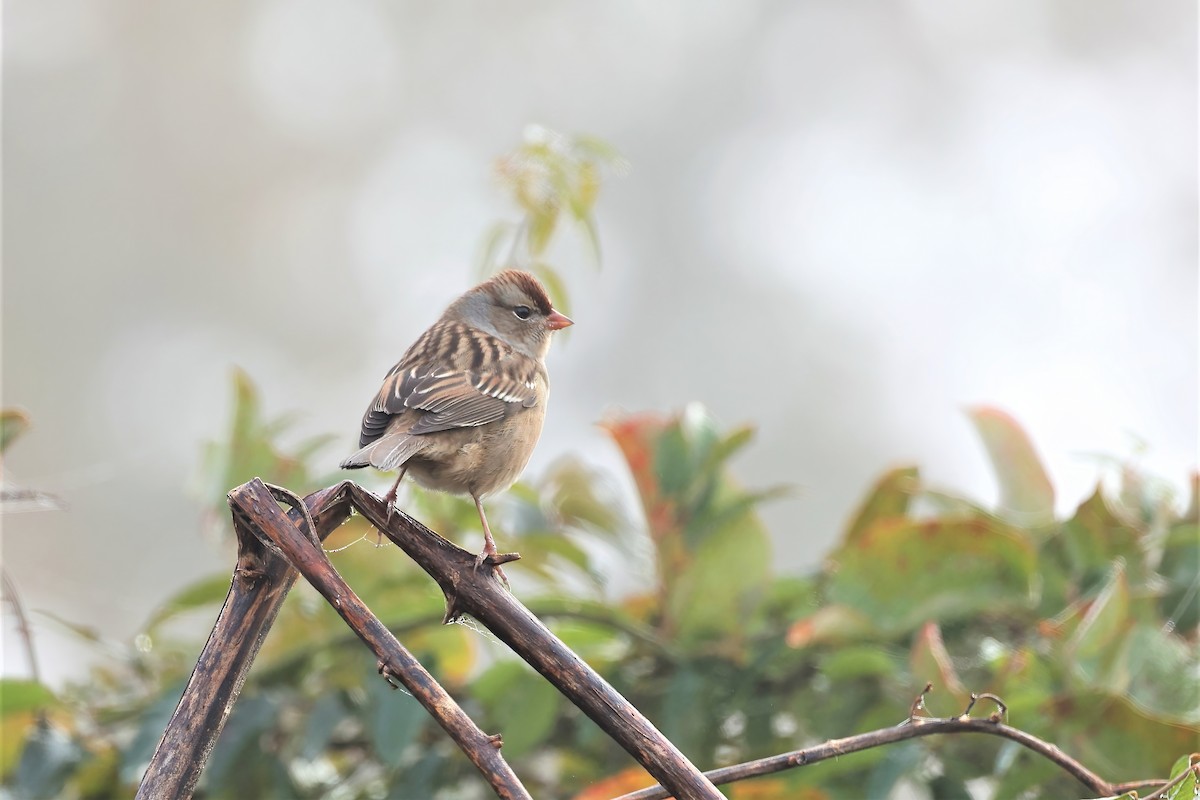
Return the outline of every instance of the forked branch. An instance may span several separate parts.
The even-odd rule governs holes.
[[[723,796],[644,716],[574,654],[504,588],[494,575],[493,566],[518,557],[514,554],[492,557],[485,569],[476,569],[474,557],[402,513],[388,514],[382,501],[347,481],[310,496],[302,502],[288,491],[269,487],[256,479],[233,490],[229,496],[239,543],[239,560],[230,594],[138,791],[139,800],[162,797],[188,798],[241,688],[250,664],[299,570],[327,599],[380,660],[380,672],[391,683],[403,684],[451,735],[502,798],[525,798],[529,796],[499,753],[500,739],[483,733],[341,579],[320,547],[320,541],[347,518],[353,506],[437,581],[447,598],[446,621],[469,612],[556,686],[677,797],[687,800],[717,800]],[[286,516],[276,500],[294,507]]]

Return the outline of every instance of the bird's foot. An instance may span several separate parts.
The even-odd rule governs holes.
[[[492,548],[486,548],[477,555],[474,561],[473,569],[477,571],[486,564],[491,567],[506,587],[510,586],[507,576],[500,565],[520,558],[518,553],[498,553],[493,544]]]
[[[478,554],[474,561],[474,565],[473,570],[478,571],[480,567],[484,565],[487,560],[488,555],[486,551]]]
[[[396,505],[396,497],[397,499],[396,487],[392,487],[394,488],[386,494],[384,498],[386,505],[385,525],[390,527],[391,521],[397,510]],[[377,547],[382,547],[383,533],[377,529]]]

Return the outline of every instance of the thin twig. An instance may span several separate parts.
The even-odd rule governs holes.
[[[1093,792],[1107,796],[1119,793],[1116,785],[1109,783],[1055,746],[1021,730],[1003,724],[1000,720],[1004,704],[997,696],[988,694],[973,696],[968,711],[978,699],[990,699],[1002,709],[986,719],[970,719],[965,711],[958,717],[943,719],[916,716],[924,697],[931,687],[927,687],[912,703],[909,718],[899,725],[825,742],[815,746],[710,771],[704,774],[716,784],[721,785],[774,773],[897,742],[931,735],[971,733],[992,735],[1014,741],[1053,762]],[[658,785],[620,796],[614,800],[662,800],[671,797],[671,793]]]
[[[30,670],[30,676],[34,682],[41,683],[41,678],[30,626],[17,590],[7,571],[0,567],[0,578],[2,582],[4,597],[8,602],[13,610],[17,624],[17,630],[22,640],[25,649]]]
[[[1200,783],[1200,765],[1193,764],[1189,768],[1184,770],[1174,778],[1160,787],[1152,794],[1147,796],[1146,800],[1154,800],[1165,797],[1169,791],[1180,784],[1189,777],[1194,777]]]

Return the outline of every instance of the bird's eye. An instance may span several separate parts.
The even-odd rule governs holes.
[[[513,308],[513,312],[520,320],[526,320],[530,318],[532,311],[530,307],[523,305]]]

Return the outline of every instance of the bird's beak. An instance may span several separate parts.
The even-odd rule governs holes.
[[[551,331],[556,331],[567,327],[573,325],[573,321],[564,315],[556,311],[552,311],[547,318],[547,326]]]

